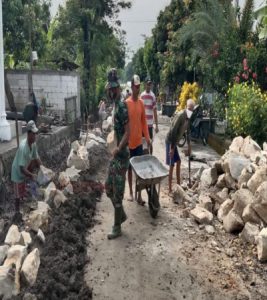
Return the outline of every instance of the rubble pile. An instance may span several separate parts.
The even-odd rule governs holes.
[[[186,201],[190,204],[186,212],[200,224],[211,224],[215,215],[221,223],[226,232],[231,233],[239,233],[240,238],[245,242],[257,246],[258,258],[261,261],[267,261],[267,143],[264,143],[263,149],[254,141],[249,137],[243,138],[237,136],[233,141],[227,152],[223,155],[221,159],[213,164],[212,167],[205,169],[200,169],[194,177],[196,181],[193,188],[186,193],[196,201]],[[175,193],[181,195],[181,191]]]
[[[95,134],[89,133],[85,140],[76,141],[72,143],[71,151],[67,160],[67,169],[58,175],[51,170],[42,166],[39,171],[37,181],[40,187],[35,195],[31,195],[31,201],[35,200],[35,204],[28,213],[23,216],[25,230],[20,231],[17,225],[11,225],[4,240],[4,245],[0,245],[0,298],[9,299],[25,290],[30,289],[37,293],[42,293],[45,299],[66,299],[67,295],[81,299],[90,299],[91,292],[83,283],[83,267],[86,262],[86,228],[91,225],[95,204],[103,190],[98,183],[83,181],[83,187],[78,182],[81,172],[90,172],[90,159],[94,161],[94,157],[90,157],[90,150],[94,149],[97,153],[97,149],[107,152],[105,140]],[[48,287],[44,288],[44,284],[49,278],[49,268],[55,268],[54,273],[59,266],[58,261],[63,266],[66,259],[71,262],[64,268],[76,276],[69,279],[64,274],[56,275],[64,279],[64,283],[59,284],[56,277],[53,283],[51,278],[49,283],[58,285],[53,292]],[[39,267],[45,270],[41,275],[40,283],[37,289],[32,288],[36,283]],[[58,252],[62,245],[63,247],[60,256]],[[55,293],[52,298],[50,292]],[[52,252],[54,260],[50,257]],[[46,265],[41,265],[44,260]],[[74,270],[76,265],[78,271]]]

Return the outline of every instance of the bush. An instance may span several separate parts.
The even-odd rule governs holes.
[[[228,105],[227,116],[228,124],[230,131],[233,135],[238,135],[245,136],[250,135],[254,139],[260,144],[267,140],[267,94],[262,91],[253,81],[252,84],[244,83],[238,84],[236,83],[232,86],[230,86],[227,93],[228,97]]]
[[[188,99],[193,99],[196,103],[201,90],[197,83],[196,82],[192,83],[184,82],[183,86],[182,87],[179,99],[179,106],[177,107],[177,111],[179,111],[186,108],[186,103]]]

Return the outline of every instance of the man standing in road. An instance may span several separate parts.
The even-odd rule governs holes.
[[[151,144],[146,120],[144,102],[139,98],[140,88],[140,79],[138,75],[134,75],[131,81],[132,94],[126,101],[128,110],[130,129],[129,143],[130,157],[140,156],[143,155],[142,136],[144,135],[149,149]],[[129,166],[128,175],[128,179],[130,192],[130,196],[129,200],[133,201],[132,176],[132,171],[131,166]],[[141,197],[141,193],[139,193],[137,201],[139,205],[144,205],[144,202]]]
[[[146,78],[145,83],[145,90],[141,95],[141,99],[143,100],[145,108],[146,118],[147,123],[149,132],[150,139],[152,140],[153,138],[153,126],[154,120],[156,125],[155,130],[156,134],[159,130],[158,129],[158,119],[157,114],[156,99],[155,94],[151,91],[152,86],[152,82],[150,78]],[[152,142],[148,153],[152,154],[153,150]]]
[[[15,200],[15,211],[17,216],[20,216],[20,203],[26,196],[26,180],[34,180],[36,175],[32,172],[40,167],[41,163],[37,150],[37,146],[35,142],[36,140],[36,135],[38,130],[33,119],[27,123],[27,138],[23,140],[20,144],[15,156],[14,160],[12,164],[11,179],[14,184]]]
[[[121,95],[120,86],[118,81],[116,69],[112,69],[109,73],[107,86],[106,86],[108,98],[114,103],[114,133],[117,147],[113,151],[109,167],[107,179],[105,184],[106,194],[111,200],[114,207],[114,224],[111,232],[108,236],[108,239],[115,239],[121,235],[121,224],[126,221],[127,217],[123,207],[123,200],[125,187],[126,175],[129,165],[129,151],[127,146],[129,135],[129,123],[127,105],[123,102],[120,101]]]
[[[188,134],[189,132],[189,124],[190,124],[189,120],[191,117],[195,106],[195,102],[190,98],[187,102],[187,108],[177,113],[172,121],[170,128],[167,134],[166,141],[166,164],[169,165],[169,193],[171,196],[172,190],[172,182],[174,165],[176,164],[176,170],[177,184],[180,184],[180,172],[181,160],[177,148],[177,144],[187,129]],[[191,149],[188,149],[188,154],[190,157]]]

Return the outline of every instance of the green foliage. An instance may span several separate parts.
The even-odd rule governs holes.
[[[254,83],[250,85],[246,83],[242,83],[240,84],[235,84],[229,87],[228,92],[228,97],[229,105],[227,113],[228,124],[232,134],[236,136],[239,135],[245,136],[250,135],[254,139],[260,144],[261,144],[267,140],[267,94],[262,92],[260,88]]]
[[[41,60],[46,51],[46,46],[47,38],[46,34],[50,21],[50,14],[49,10],[50,4],[50,0],[33,0],[29,1],[17,0],[10,0],[8,1],[3,1],[3,21],[4,43],[4,47],[6,55],[12,55],[16,66],[21,61],[29,61],[30,57],[30,39],[31,37],[32,49],[38,52],[39,57]]]
[[[126,1],[108,0],[95,1],[72,0],[68,0],[65,7],[60,8],[57,18],[53,23],[48,34],[49,40],[49,49],[48,54],[51,61],[59,62],[63,59],[80,66],[80,71],[83,84],[84,94],[84,100],[90,112],[94,110],[101,89],[99,89],[99,83],[102,79],[102,73],[98,69],[106,69],[110,66],[120,68],[124,67],[125,45],[123,34],[117,25],[112,26],[108,19],[116,17],[121,9],[130,8],[130,2]],[[120,23],[117,20],[116,24]]]
[[[239,31],[239,37],[241,42],[244,43],[249,39],[249,35],[252,30],[252,28],[254,20],[254,12],[253,14],[254,8],[254,0],[246,0],[244,8],[242,13],[242,17],[240,22]]]

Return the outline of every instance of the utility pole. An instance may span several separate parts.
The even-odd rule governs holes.
[[[33,101],[33,78],[32,74],[33,70],[33,66],[32,49],[32,26],[31,21],[32,23],[31,16],[31,7],[30,0],[28,5],[29,11],[29,15],[28,22],[29,43],[29,49],[30,67],[30,71],[28,77],[28,83],[29,99],[32,103]]]
[[[10,141],[12,138],[11,131],[11,127],[9,123],[6,119],[5,99],[5,95],[4,74],[4,53],[3,32],[2,11],[2,0],[0,0],[0,140],[5,141]]]

